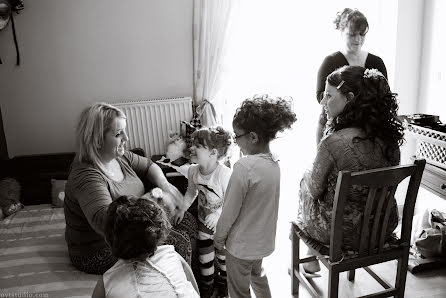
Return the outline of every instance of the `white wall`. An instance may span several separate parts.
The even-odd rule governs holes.
[[[446,2],[442,0],[398,0],[398,13],[395,67],[394,90],[399,94],[400,106],[399,114],[425,113],[439,115],[442,122],[446,124],[446,103],[443,95],[446,81],[446,60],[445,56],[446,50],[446,20],[444,16],[446,11]]]
[[[445,96],[446,78],[446,20],[445,16],[446,10],[446,1],[442,0],[433,0],[425,2],[425,8],[422,49],[422,57],[420,83],[420,87],[418,107],[418,111],[429,114],[439,115],[442,122],[446,124],[446,100]]]
[[[423,113],[439,115],[442,122],[446,124],[446,105],[443,97],[445,85],[446,54],[446,20],[444,16],[446,11],[446,2],[442,0],[399,0],[398,31],[396,65],[395,89],[400,95],[400,114]],[[420,186],[415,212],[414,227],[418,228],[417,215],[423,215],[426,209],[436,208],[442,211],[446,210],[446,201]],[[406,136],[407,143],[402,149],[402,163],[411,163],[410,156],[415,153],[416,139]],[[402,198],[398,199],[398,204],[402,204]]]
[[[193,88],[192,81],[192,0],[136,0],[129,2],[113,0],[77,1],[42,0],[38,1],[25,1],[25,10],[14,18],[21,57],[21,66],[14,66],[16,58],[11,26],[0,32],[0,54],[4,64],[0,66],[0,99],[9,156],[74,151],[74,130],[79,113],[85,107],[96,101],[118,102],[123,99],[152,98],[179,96],[191,96]]]
[[[398,13],[396,47],[395,68],[394,87],[392,91],[397,92],[400,105],[399,114],[412,114],[418,112],[418,93],[420,77],[421,48],[423,32],[422,30],[423,26],[424,0],[398,0]]]

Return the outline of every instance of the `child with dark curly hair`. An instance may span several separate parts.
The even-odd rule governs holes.
[[[109,205],[105,225],[105,238],[113,254],[118,260],[103,276],[98,282],[94,291],[92,297],[199,297],[195,280],[189,265],[174,249],[172,245],[160,245],[165,239],[169,233],[171,226],[167,215],[163,208],[154,201],[144,198],[121,196]]]
[[[277,157],[271,153],[270,144],[278,132],[290,127],[296,120],[296,115],[293,111],[289,101],[281,97],[274,98],[267,95],[262,95],[244,100],[234,115],[232,126],[235,134],[234,139],[243,154],[248,156],[242,158],[235,163],[226,193],[222,213],[218,222],[213,245],[218,249],[226,248],[226,266],[228,278],[228,290],[231,298],[250,297],[250,285],[257,297],[271,297],[268,280],[262,267],[263,258],[274,252],[280,192],[280,169]]]
[[[198,236],[197,243],[199,256],[198,257],[200,265],[200,275],[198,278],[198,284],[200,289],[201,297],[211,297],[216,290],[217,297],[227,297],[227,288],[225,258],[225,251],[221,249],[215,249],[213,243],[215,229],[221,213],[227,186],[232,172],[232,170],[220,162],[225,157],[232,142],[231,133],[220,127],[213,128],[202,128],[196,131],[192,134],[193,144],[191,148],[191,158],[195,159],[197,164],[191,165],[188,171],[188,187],[184,199],[183,207],[177,214],[175,222],[180,222],[185,212],[197,197],[198,199]],[[215,270],[214,262],[218,265],[217,270]]]
[[[299,207],[297,220],[299,227],[311,237],[324,244],[329,244],[335,188],[339,171],[347,170],[353,172],[398,165],[400,160],[400,152],[399,147],[403,142],[403,127],[397,116],[398,106],[395,93],[392,93],[384,74],[376,69],[366,69],[360,66],[344,66],[329,74],[326,81],[325,94],[321,102],[325,109],[328,120],[328,128],[327,133],[322,139],[318,147],[316,157],[311,170],[306,172],[300,183],[299,200]],[[365,205],[367,192],[359,188],[351,189],[345,209],[344,217],[343,244],[345,249],[357,250],[359,246],[360,233],[358,226],[361,221],[361,215]],[[387,235],[388,237],[398,225],[397,200],[393,199],[393,207],[390,214]],[[313,273],[320,270],[319,262],[304,262],[303,267],[310,277],[316,277]],[[314,253],[310,249],[309,256]]]

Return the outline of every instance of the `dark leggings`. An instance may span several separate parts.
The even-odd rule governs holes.
[[[183,220],[177,225],[173,227],[167,238],[163,244],[173,245],[175,249],[186,261],[189,265],[193,266],[193,258],[192,253],[196,246],[196,240],[198,227],[195,219],[190,212],[185,212]]]
[[[197,224],[195,218],[188,212],[186,212],[183,221],[178,225],[172,228],[172,230],[163,244],[173,245],[175,249],[189,264],[193,266],[192,248],[196,246]],[[100,250],[95,250],[88,254],[80,256],[70,254],[70,258],[73,265],[75,267],[80,271],[92,274],[103,274],[116,263],[118,259],[113,256],[110,248],[107,247]]]
[[[117,258],[112,255],[110,248],[106,247],[106,248],[99,250],[94,251],[86,255],[78,256],[74,256],[70,254],[70,258],[73,265],[75,267],[80,271],[92,274],[103,274],[117,262]]]

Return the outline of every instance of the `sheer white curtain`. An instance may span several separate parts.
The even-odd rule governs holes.
[[[304,2],[292,0],[194,0],[194,94],[195,104],[200,105],[199,111],[203,113],[204,124],[209,126],[220,122],[230,128],[234,111],[242,100],[257,93],[271,93],[276,95],[291,96],[296,100],[296,111],[301,120],[317,116],[319,108],[315,98],[316,75],[319,66],[325,56],[341,48],[339,32],[333,29],[332,22],[336,13],[346,7],[357,8],[367,16],[370,26],[364,49],[382,57],[389,72],[389,81],[392,82],[395,56],[396,24],[397,0],[384,1],[354,0],[331,1],[327,0],[316,0]]]
[[[231,17],[238,0],[194,0],[194,94],[195,104],[199,105],[197,110],[202,116],[202,124],[205,126],[213,126],[218,123],[221,123],[221,113],[222,99],[221,101],[222,68],[230,25],[233,17]]]

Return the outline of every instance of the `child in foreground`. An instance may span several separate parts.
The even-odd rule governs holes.
[[[109,205],[105,226],[105,239],[110,246],[113,254],[118,260],[116,264],[104,273],[103,277],[99,280],[91,297],[199,297],[195,280],[189,265],[174,249],[171,245],[159,245],[167,236],[171,227],[169,220],[164,209],[155,202],[150,199],[121,196]]]
[[[197,197],[198,199],[198,236],[197,243],[199,256],[200,270],[200,274],[198,281],[201,297],[210,297],[216,292],[217,297],[227,297],[227,288],[225,258],[225,253],[224,249],[214,249],[213,241],[215,229],[221,213],[227,185],[232,171],[220,162],[227,153],[232,142],[230,133],[221,127],[215,128],[203,128],[197,131],[192,134],[193,142],[191,149],[191,158],[196,159],[197,164],[191,165],[188,171],[188,186],[184,200],[183,207],[174,221],[176,223],[181,221],[184,213],[190,206]],[[218,266],[216,273],[215,271],[214,264],[215,260]]]
[[[278,132],[290,127],[296,120],[296,115],[292,110],[290,102],[281,98],[272,98],[267,95],[261,95],[245,100],[236,111],[233,120],[234,140],[246,156],[235,163],[226,193],[222,213],[218,222],[214,239],[215,248],[222,250],[226,247],[226,265],[228,277],[228,290],[231,298],[250,297],[250,285],[257,297],[271,297],[268,280],[262,267],[262,260],[274,251],[280,192],[280,169],[277,157],[270,152],[270,143],[275,137]]]

